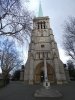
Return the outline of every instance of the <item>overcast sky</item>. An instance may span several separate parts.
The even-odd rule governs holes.
[[[52,29],[53,29],[53,34],[54,32],[55,39],[57,43],[60,55],[61,60],[65,63],[66,63],[66,62],[68,58],[69,57],[66,57],[64,52],[62,48],[62,44],[63,38],[62,39],[63,31],[63,27],[65,20],[68,20],[66,19],[70,16],[75,16],[75,0],[41,0],[42,7],[43,11],[43,15],[45,16],[49,16],[50,20],[50,24]],[[40,0],[30,0],[30,3],[28,5],[29,9],[34,12],[36,16],[38,15],[39,3]],[[22,5],[25,6],[25,0],[20,0],[22,1]],[[27,56],[27,52],[25,52],[25,59]]]

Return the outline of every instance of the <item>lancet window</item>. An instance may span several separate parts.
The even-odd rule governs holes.
[[[40,25],[38,21],[38,29],[40,29]]]
[[[38,29],[46,29],[46,22],[45,21],[41,22],[43,21],[39,22],[38,23]]]
[[[50,53],[48,52],[37,52],[36,55],[36,59],[44,59],[45,56],[47,60],[48,59],[50,58]]]
[[[44,26],[44,29],[46,29],[46,22],[43,22]]]
[[[41,45],[41,48],[44,48],[44,45]]]

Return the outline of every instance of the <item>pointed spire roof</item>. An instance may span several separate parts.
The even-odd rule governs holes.
[[[42,9],[41,0],[40,1],[39,6],[39,10],[38,17],[43,17],[43,13]]]

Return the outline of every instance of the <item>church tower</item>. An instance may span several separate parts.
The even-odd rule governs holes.
[[[31,84],[40,83],[44,81],[44,58],[46,58],[47,72],[48,77],[48,81],[50,81],[50,83],[54,83],[61,84],[65,82],[66,82],[66,78],[63,64],[59,57],[59,51],[58,53],[57,43],[55,41],[54,37],[53,32],[50,25],[49,18],[48,16],[44,17],[43,16],[41,5],[40,3],[39,10],[39,16],[34,18],[33,21],[33,29],[31,35],[31,42],[29,46],[28,58],[27,62],[25,66],[24,77],[24,81],[28,83],[29,84]]]

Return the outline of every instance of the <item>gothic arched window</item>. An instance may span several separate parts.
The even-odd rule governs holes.
[[[46,29],[46,22],[44,20],[43,25],[44,23],[44,29]]]
[[[44,48],[44,45],[41,45],[41,48]]]
[[[44,23],[40,22],[41,26],[41,30],[43,28],[43,24]]]
[[[42,21],[37,23],[38,25],[38,29],[46,29],[46,22],[44,21],[43,23]]]
[[[38,21],[38,30],[40,28],[39,23]]]

